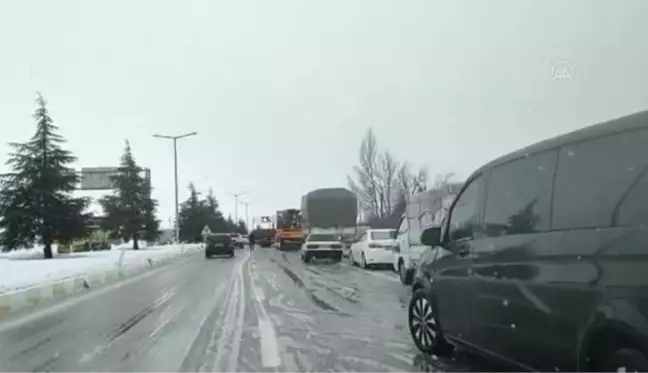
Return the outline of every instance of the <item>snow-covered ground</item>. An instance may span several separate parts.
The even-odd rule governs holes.
[[[189,249],[196,249],[198,244],[183,244],[146,247],[144,243],[137,252],[132,249],[132,244],[123,244],[125,245],[113,246],[112,250],[63,254],[54,253],[54,259],[48,260],[43,259],[43,252],[41,248],[36,248],[29,250],[21,250],[5,253],[0,253],[0,293],[33,286],[38,284],[50,282],[81,275],[92,272],[112,269],[122,266],[138,265],[147,263],[149,259],[153,261],[181,254]]]

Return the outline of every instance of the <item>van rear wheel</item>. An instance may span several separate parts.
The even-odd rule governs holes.
[[[648,372],[648,357],[642,351],[632,348],[618,348],[609,353],[602,355],[594,365],[594,371],[603,372]]]

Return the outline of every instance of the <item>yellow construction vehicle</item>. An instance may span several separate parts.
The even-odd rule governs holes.
[[[304,236],[301,224],[301,215],[299,209],[287,209],[283,210],[277,211],[276,216],[276,229],[275,242],[279,250],[287,250],[291,249],[295,250],[299,250],[304,241]]]

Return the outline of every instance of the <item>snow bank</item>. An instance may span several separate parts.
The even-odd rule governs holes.
[[[7,253],[0,253],[0,293],[46,283],[80,275],[95,271],[107,270],[123,266],[136,265],[146,263],[149,259],[154,261],[184,253],[188,249],[196,249],[198,244],[182,244],[178,245],[153,246],[149,247],[142,246],[138,251],[129,250],[132,246],[120,245],[109,250],[103,251],[85,252],[66,254],[60,254],[54,249],[54,259],[44,261],[41,247],[28,250],[19,250]]]

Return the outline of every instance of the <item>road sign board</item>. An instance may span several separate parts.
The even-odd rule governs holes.
[[[116,188],[112,177],[118,176],[119,169],[116,167],[87,167],[80,170],[80,190],[111,190]],[[150,169],[144,168],[141,176],[148,182],[150,183]]]
[[[114,188],[114,184],[112,180],[112,177],[116,176],[118,172],[118,168],[114,167],[94,167],[90,168],[81,168],[81,190],[109,190]]]
[[[202,233],[203,237],[204,236],[211,234],[211,230],[209,229],[208,225],[205,225],[201,233]]]

